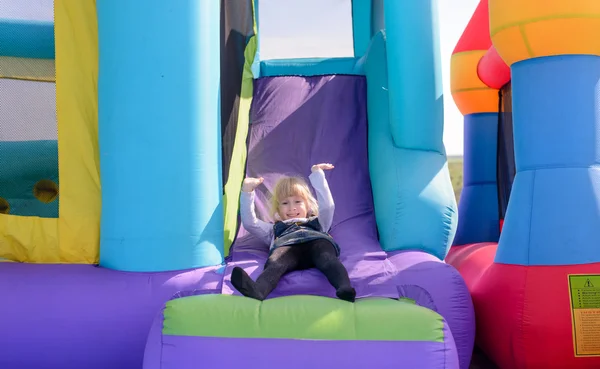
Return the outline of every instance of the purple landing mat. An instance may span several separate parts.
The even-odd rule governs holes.
[[[157,273],[131,273],[114,271],[88,265],[43,265],[12,263],[0,263],[0,315],[2,322],[0,329],[0,368],[13,369],[81,369],[133,369],[142,367],[144,349],[153,320],[166,301],[174,296],[220,292],[223,275],[215,267],[188,271]]]
[[[269,222],[267,197],[280,174],[310,175],[310,165],[322,162],[334,163],[335,169],[325,172],[336,205],[331,234],[341,246],[340,259],[347,268],[358,297],[385,297],[396,298],[403,296],[415,299],[418,303],[432,308],[445,318],[453,332],[458,350],[462,369],[468,368],[473,346],[475,330],[472,302],[465,284],[456,270],[433,256],[420,252],[406,252],[388,256],[381,248],[378,242],[369,174],[367,150],[366,79],[360,76],[337,76],[310,77],[272,77],[255,80],[253,104],[251,108],[248,157],[246,175],[254,177],[263,176],[266,181],[256,189],[256,211],[259,218]],[[222,293],[240,295],[230,283],[231,270],[235,266],[243,267],[255,280],[263,269],[268,253],[268,245],[263,245],[241,226],[232,248],[231,257],[224,276]],[[335,291],[322,273],[315,269],[288,273],[268,298],[299,294],[327,296],[335,298]]]
[[[405,368],[410,369],[458,369],[459,365],[452,336],[445,327],[446,342],[407,341],[344,341],[273,339],[246,339],[159,335],[154,329],[150,336],[144,360],[144,369],[187,369],[206,368],[285,369],[325,368],[334,369],[362,369],[366,368],[389,369]]]
[[[450,327],[457,349],[461,369],[469,369],[475,338],[475,320],[474,309],[470,293],[462,277],[454,267],[441,261],[434,256],[420,251],[401,251],[388,254],[388,260],[395,268],[395,275],[391,280],[397,285],[400,297],[407,297],[415,300],[418,305],[426,307],[442,315]]]

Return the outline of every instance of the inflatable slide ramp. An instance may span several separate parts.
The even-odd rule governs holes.
[[[458,334],[463,355],[470,339],[469,310],[470,300],[463,282],[454,269],[432,255],[421,251],[385,252],[379,243],[370,181],[367,136],[366,76],[325,75],[308,77],[294,76],[265,77],[254,80],[254,95],[251,109],[246,176],[266,178],[256,190],[256,211],[259,218],[269,222],[268,197],[279,175],[289,174],[307,177],[312,163],[331,162],[336,167],[325,173],[335,202],[335,215],[330,233],[341,246],[341,259],[357,292],[357,301],[353,304],[337,299],[334,289],[320,271],[313,269],[292,272],[284,276],[267,300],[261,302],[241,296],[230,283],[231,271],[236,266],[244,268],[254,280],[262,270],[268,255],[268,246],[252,236],[241,225],[230,252],[220,295],[179,296],[169,301],[155,322],[146,348],[145,369],[191,368],[200,365],[213,365],[225,360],[254,368],[304,368],[308,367],[361,368],[375,365],[379,368],[459,368],[457,346],[452,333]],[[225,358],[222,353],[225,346],[230,347]],[[388,201],[398,201],[391,193]],[[389,162],[389,167],[392,172],[396,164]]]

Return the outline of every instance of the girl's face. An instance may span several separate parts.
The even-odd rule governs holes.
[[[308,213],[306,201],[302,197],[295,195],[296,196],[291,196],[280,199],[278,209],[278,213],[281,219],[284,220],[296,218],[306,218]]]

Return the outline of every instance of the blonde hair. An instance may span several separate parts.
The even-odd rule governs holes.
[[[277,213],[281,199],[292,196],[298,196],[303,198],[307,206],[307,216],[318,216],[318,204],[311,192],[307,183],[303,178],[294,176],[286,176],[278,180],[274,187],[272,196],[270,202],[270,214],[273,219]]]

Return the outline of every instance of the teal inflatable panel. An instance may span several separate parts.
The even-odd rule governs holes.
[[[58,189],[59,184],[58,163],[58,143],[54,140],[42,141],[22,141],[0,142],[0,197],[6,201],[10,207],[9,215],[48,217],[53,218],[58,217],[58,196],[48,203],[39,200],[35,195],[36,184],[43,180],[46,184],[38,187],[38,194],[47,195],[41,198],[46,201],[50,200],[48,194]],[[47,186],[51,183],[57,187]]]
[[[5,19],[0,19],[0,56],[49,59],[54,59],[55,53],[54,24],[52,22]]]
[[[356,57],[362,57],[367,51],[372,35],[371,29],[372,11],[372,0],[352,0],[352,7],[353,31],[354,55]]]
[[[305,58],[301,59],[288,59],[268,60],[260,62],[260,77],[289,76],[312,76],[337,74],[358,75],[363,75],[364,71],[362,70],[361,65],[356,58]]]
[[[455,236],[458,220],[457,207],[448,169],[446,156],[440,152],[402,148],[397,146],[393,138],[393,127],[390,122],[390,88],[386,56],[386,41],[382,32],[374,37],[366,59],[367,95],[369,127],[369,164],[376,218],[382,247],[385,251],[422,250],[444,260]],[[435,135],[435,133],[424,131],[423,135]],[[429,112],[423,111],[424,118]]]
[[[396,146],[408,149],[435,151],[445,154],[443,143],[443,89],[441,75],[441,63],[437,14],[437,0],[399,0],[384,2],[385,31],[387,40],[387,56],[389,92],[391,133]]]
[[[98,79],[100,167],[102,182],[102,205],[100,251],[100,266],[111,269],[136,272],[154,272],[196,268],[221,264],[223,260],[224,229],[223,224],[220,113],[220,0],[181,1],[137,0],[105,0],[97,2],[100,74]]]

